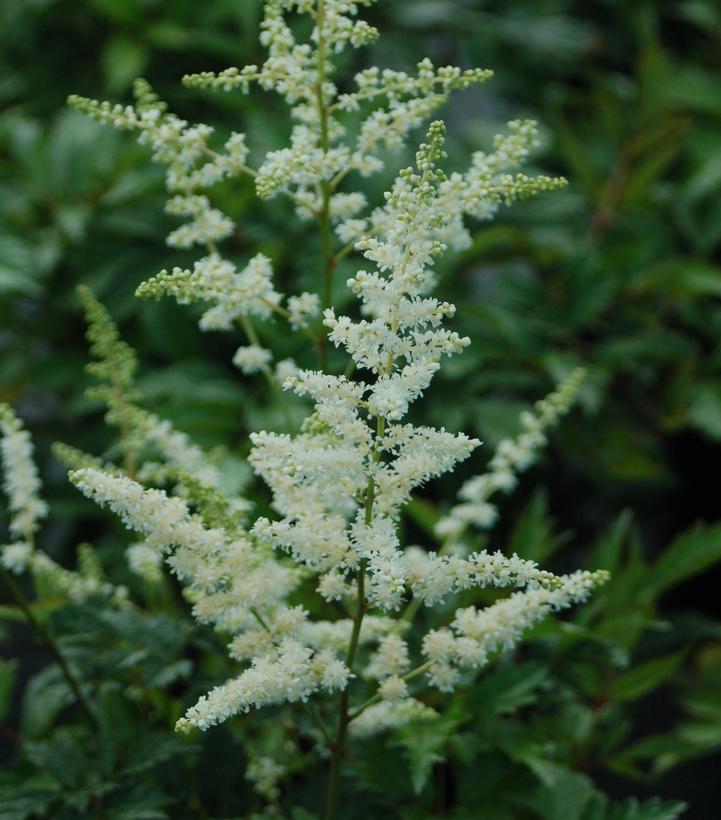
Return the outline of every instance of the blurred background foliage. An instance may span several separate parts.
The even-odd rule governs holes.
[[[497,76],[483,87],[454,96],[447,111],[450,164],[460,166],[510,118],[533,116],[543,125],[537,167],[569,178],[569,188],[503,211],[493,223],[472,225],[473,248],[443,262],[441,292],[459,307],[456,324],[474,343],[444,370],[421,411],[427,421],[480,436],[488,453],[503,436],[517,432],[518,414],[578,363],[590,371],[578,412],[564,422],[542,464],[523,480],[491,542],[542,561],[612,568],[615,579],[599,599],[563,625],[540,628],[520,666],[504,663],[430,732],[421,749],[397,739],[409,760],[408,801],[424,818],[444,799],[498,806],[498,817],[655,819],[674,816],[672,808],[607,807],[589,779],[616,797],[657,794],[690,802],[689,817],[717,817],[715,768],[721,760],[721,634],[716,592],[721,554],[716,475],[721,449],[721,13],[717,0],[512,0],[391,0],[368,12],[384,36],[344,71],[370,64],[410,69],[425,54],[438,63],[491,67]],[[70,490],[49,446],[58,438],[99,455],[112,443],[97,406],[84,397],[86,346],[75,286],[85,282],[103,300],[142,359],[140,386],[146,405],[206,445],[245,452],[247,431],[274,423],[265,390],[229,365],[241,337],[199,334],[194,311],[168,303],[139,303],[132,294],[142,278],[189,259],[161,243],[168,228],[161,175],[130,136],[116,134],[64,108],[68,93],[125,101],[134,77],[145,75],[179,115],[246,132],[256,155],[284,143],[289,127],[284,109],[267,95],[205,94],[181,88],[183,73],[261,61],[257,37],[261,0],[84,0],[0,0],[0,400],[14,403],[36,439],[53,522],[44,529],[43,548],[68,565],[76,542],[94,539],[102,548],[107,570],[122,574],[121,546],[128,540]],[[173,799],[194,817],[221,817],[246,811],[242,804],[218,805],[218,795],[203,795],[202,773],[234,754],[233,777],[242,765],[236,736],[223,728],[192,744],[174,740],[167,727],[187,696],[188,664],[194,664],[193,692],[224,676],[223,661],[198,661],[215,639],[181,623],[171,594],[149,623],[134,624],[65,606],[49,613],[76,652],[92,655],[87,680],[107,702],[115,745],[96,756],[78,727],[55,725],[68,696],[7,611],[8,654],[20,653],[20,669],[7,660],[0,668],[0,698],[9,717],[7,756],[14,756],[13,732],[26,739],[18,769],[41,804],[13,816],[89,817],[101,791],[108,817],[184,816]],[[281,291],[318,288],[318,240],[282,201],[259,204],[250,185],[219,187],[218,199],[239,225],[231,252],[242,259],[261,249],[275,262]],[[418,541],[456,482],[447,480],[429,489],[407,525]],[[381,814],[389,762],[378,748],[375,770],[360,773]],[[314,358],[276,327],[261,329],[268,344],[310,366]],[[149,716],[162,739],[128,762],[127,748]],[[86,765],[74,773],[47,765],[74,745],[84,748]],[[169,654],[151,670],[126,655],[160,641]],[[507,784],[530,782],[517,801]],[[468,714],[482,723],[469,731]]]

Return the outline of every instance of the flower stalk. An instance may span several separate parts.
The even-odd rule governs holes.
[[[50,650],[79,706],[93,730],[99,732],[100,726],[96,717],[79,684],[69,666],[59,646],[51,634],[34,614],[32,608],[13,577],[4,567],[0,567],[0,577],[6,589],[22,612],[33,629]]]

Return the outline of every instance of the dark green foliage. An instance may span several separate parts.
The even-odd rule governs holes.
[[[524,479],[517,499],[501,501],[506,524],[489,543],[560,569],[577,565],[611,570],[613,579],[590,604],[558,623],[541,623],[514,656],[502,658],[468,690],[458,692],[446,717],[353,747],[343,817],[477,820],[673,820],[688,805],[691,820],[717,816],[696,761],[721,753],[721,626],[702,595],[717,588],[721,545],[716,481],[703,478],[721,456],[721,85],[718,54],[721,16],[716,0],[583,3],[571,0],[391,0],[371,12],[386,34],[366,60],[405,69],[426,53],[434,60],[495,68],[495,81],[450,105],[450,163],[460,165],[506,118],[535,115],[545,128],[538,165],[569,178],[569,187],[473,227],[473,247],[442,270],[443,296],[459,305],[456,327],[474,340],[470,349],[443,371],[423,410],[427,421],[480,436],[489,452],[501,437],[518,432],[518,414],[578,363],[589,369],[579,411],[554,434],[547,462]],[[104,457],[117,445],[95,403],[85,399],[87,350],[74,287],[83,282],[101,299],[141,357],[136,373],[132,353],[117,340],[118,367],[95,373],[126,391],[132,376],[146,406],[207,446],[223,446],[229,464],[247,449],[247,430],[281,423],[263,390],[228,364],[239,339],[199,335],[192,309],[134,300],[138,281],[188,259],[161,243],[167,228],[161,176],[134,142],[63,108],[68,93],[126,99],[135,76],[145,74],[175,111],[246,131],[259,150],[284,144],[286,116],[263,96],[203,95],[179,88],[182,73],[258,60],[258,0],[195,2],[0,0],[0,398],[19,404],[37,440],[52,517],[41,544],[63,564],[73,565],[77,541],[94,540],[107,576],[130,587],[130,608],[119,610],[104,599],[73,606],[40,589],[32,610],[56,635],[97,714],[101,733],[91,733],[60,671],[30,638],[12,606],[0,607],[4,661],[0,659],[0,709],[5,767],[0,775],[0,818],[11,820],[98,818],[133,820],[247,817],[262,806],[244,780],[245,749],[254,739],[253,715],[193,739],[176,737],[171,726],[192,699],[233,671],[216,636],[197,628],[172,581],[150,589],[129,576],[121,557],[128,538],[70,491],[49,445],[58,439]],[[238,259],[260,250],[273,258],[282,287],[317,289],[318,244],[282,203],[265,204],[261,215],[251,186],[218,189],[219,200],[242,228],[230,244]],[[287,816],[300,820],[319,817],[326,771],[310,756],[280,798]],[[421,544],[457,485],[444,480],[412,504],[406,527]],[[261,328],[267,343],[309,365],[278,325]],[[295,725],[278,727],[310,748],[308,718],[299,711]],[[201,512],[211,522],[228,516],[210,494]],[[102,318],[104,309],[85,295],[85,303]],[[337,274],[340,283],[353,268],[347,260]],[[669,779],[681,764],[688,782]]]

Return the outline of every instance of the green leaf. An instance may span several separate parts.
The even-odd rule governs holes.
[[[10,706],[12,694],[17,668],[17,662],[13,659],[0,659],[0,722],[6,719]]]
[[[534,495],[513,529],[507,550],[510,554],[516,553],[523,558],[536,561],[542,563],[558,550],[568,539],[568,533],[555,534],[552,520],[549,513],[547,494],[542,490],[538,490]]]
[[[39,770],[52,776],[69,791],[81,792],[90,779],[96,779],[97,773],[92,771],[91,760],[85,747],[86,735],[74,728],[62,727],[51,734],[47,740],[26,742],[23,748],[25,755]]]
[[[679,801],[662,801],[656,798],[640,803],[637,799],[631,798],[621,805],[613,808],[607,816],[607,820],[677,820],[688,806],[684,803]]]
[[[320,815],[310,812],[303,808],[295,806],[291,810],[291,816],[292,820],[319,820]]]
[[[7,233],[0,233],[0,292],[18,292],[30,295],[37,295],[43,291],[36,279],[37,272],[32,247],[30,243],[14,235]]]
[[[518,708],[536,702],[536,691],[548,678],[548,670],[544,666],[528,663],[519,666],[507,663],[500,666],[477,683],[469,693],[467,705],[479,718],[508,713]]]
[[[0,784],[0,816],[5,820],[33,820],[37,818],[47,816],[46,812],[59,795],[60,791],[59,787],[46,776],[20,778],[19,774],[7,771],[6,776],[13,776],[15,782],[11,782]]]
[[[156,731],[151,731],[137,738],[136,742],[130,743],[123,771],[127,774],[134,775],[151,770],[158,764],[191,751],[192,747],[187,740],[172,733]]]
[[[672,73],[669,80],[668,92],[669,98],[681,106],[703,113],[717,115],[721,114],[721,81],[715,72],[706,71],[699,67],[692,65],[687,65]]]
[[[636,700],[664,683],[674,674],[684,656],[685,652],[681,651],[668,656],[650,661],[633,668],[617,677],[610,686],[609,695],[612,700],[621,701]]]
[[[455,732],[460,719],[449,714],[438,720],[410,724],[399,731],[396,743],[404,749],[408,761],[414,793],[421,794],[427,782],[434,765],[444,760],[443,751]]]
[[[721,384],[715,381],[698,383],[692,386],[686,417],[687,423],[714,439],[721,440]]]
[[[704,571],[721,560],[721,523],[711,526],[698,525],[675,539],[650,568],[643,579],[643,585],[640,593],[648,597],[655,597],[670,587],[674,586]]]
[[[622,748],[606,761],[606,765],[612,770],[626,777],[641,778],[650,770],[653,775],[657,776],[685,761],[694,758],[708,749],[705,745],[700,747],[697,743],[682,739],[676,731],[661,735],[651,735]]]
[[[563,820],[578,820],[594,793],[592,781],[585,775],[570,770],[560,764],[537,760],[534,766],[529,763],[544,784],[533,795],[531,803],[540,818],[563,818]]]
[[[629,535],[633,521],[633,514],[627,510],[621,513],[613,525],[599,540],[592,551],[591,566],[595,569],[607,569],[612,575],[618,569],[624,544]]]
[[[147,48],[136,39],[132,39],[121,35],[116,35],[107,44],[102,55],[102,66],[109,91],[116,93],[129,87],[132,81],[144,72],[148,57]]]
[[[647,269],[632,281],[630,291],[635,295],[643,295],[647,297],[655,292],[675,297],[688,299],[698,296],[721,296],[721,269],[699,259],[683,257],[669,261],[664,261]]]
[[[49,729],[60,712],[73,702],[73,696],[59,668],[55,664],[45,668],[31,678],[24,691],[22,707],[21,726],[21,732],[25,737],[34,738],[41,736]]]

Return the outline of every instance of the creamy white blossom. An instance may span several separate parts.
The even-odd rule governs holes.
[[[320,300],[317,294],[305,292],[298,296],[291,296],[288,300],[289,322],[294,329],[298,329],[308,327],[311,320],[319,314],[320,306]]]
[[[497,507],[488,500],[497,492],[508,493],[516,487],[518,474],[528,469],[536,460],[547,439],[547,433],[573,407],[586,372],[581,368],[577,368],[549,395],[535,404],[535,413],[525,412],[521,414],[522,433],[516,439],[504,439],[498,445],[486,472],[466,481],[459,491],[460,502],[436,523],[436,533],[451,543],[459,541],[468,527],[474,526],[484,530],[492,527],[498,516]]]
[[[18,541],[0,546],[0,563],[6,569],[15,574],[21,574],[26,570],[31,562],[34,552],[34,548],[32,544],[24,541]]]
[[[266,705],[285,702],[307,701],[315,689],[322,688],[330,692],[345,688],[349,671],[336,666],[329,671],[329,658],[323,657],[319,660],[309,648],[292,639],[285,639],[267,655],[254,659],[251,667],[232,680],[214,689],[198,701],[178,723],[178,729],[186,731],[193,727],[204,729],[233,715]]]
[[[201,480],[165,481],[154,463],[141,465],[137,479],[175,488],[175,495],[88,463],[70,474],[82,493],[113,510],[143,539],[128,549],[130,567],[152,581],[164,560],[180,579],[197,618],[229,633],[229,656],[243,668],[200,699],[177,724],[179,729],[205,728],[258,707],[319,699],[343,691],[340,725],[359,738],[438,715],[413,694],[425,682],[446,692],[521,638],[525,629],[547,614],[584,599],[604,577],[601,572],[556,576],[531,561],[497,552],[448,550],[469,524],[489,523],[496,511],[487,499],[492,492],[509,490],[543,444],[545,430],[567,409],[568,395],[539,404],[537,416],[524,417],[524,434],[499,446],[487,478],[469,480],[461,491],[462,501],[439,523],[440,551],[403,545],[400,515],[415,490],[471,457],[480,442],[462,433],[409,423],[410,407],[425,394],[446,357],[460,353],[471,341],[452,329],[456,307],[432,294],[435,261],[446,249],[468,246],[465,218],[489,219],[501,205],[564,184],[561,180],[518,173],[537,140],[535,123],[514,120],[489,152],[475,152],[468,169],[447,175],[439,167],[444,156],[444,123],[433,122],[412,166],[401,171],[378,208],[351,187],[353,179],[381,171],[389,149],[397,149],[455,90],[486,81],[492,72],[419,62],[414,73],[369,67],[356,75],[354,88],[336,83],[333,55],[370,42],[378,33],[357,15],[373,0],[273,0],[265,4],[260,40],[268,54],[262,64],[186,76],[187,86],[247,93],[253,85],[280,95],[289,105],[292,125],[288,144],[274,147],[251,169],[244,135],[235,133],[219,147],[211,128],[173,116],[145,82],[136,85],[136,105],[124,107],[75,98],[75,105],[102,120],[135,131],[167,171],[168,211],[186,220],[168,237],[171,246],[204,248],[192,267],[167,269],[139,286],[139,296],[172,295],[179,303],[208,303],[200,323],[203,330],[243,329],[246,339],[233,361],[246,374],[262,372],[276,392],[278,383],[313,406],[298,431],[289,422],[285,432],[253,431],[248,462],[270,490],[270,509],[247,527],[208,510],[231,507],[216,473]],[[275,289],[271,259],[259,253],[242,265],[222,255],[217,245],[236,231],[233,222],[214,206],[207,189],[238,174],[251,178],[260,199],[286,195],[300,217],[318,222],[324,265],[321,292],[284,296]],[[415,606],[444,604],[453,612],[452,596],[478,586],[517,589],[484,610],[471,606],[455,611],[448,624],[425,634],[420,659],[403,636]],[[300,369],[292,359],[273,364],[272,352],[260,346],[253,322],[281,319],[310,339],[319,354],[319,369]],[[202,453],[157,419],[145,434],[172,468],[191,477],[205,461]],[[333,308],[333,275],[341,258],[355,252],[364,260],[346,284],[359,301],[346,315]],[[247,776],[268,800],[275,800],[283,767],[270,756],[251,759]],[[326,367],[328,346],[343,350],[351,360],[344,377]],[[318,593],[310,612],[288,599],[302,583]],[[367,702],[352,707],[349,689],[361,684],[374,693]],[[289,13],[308,15],[307,40],[286,19]],[[10,559],[15,565],[25,560],[19,547]],[[342,738],[331,754],[342,755]]]
[[[3,486],[7,497],[10,516],[9,529],[14,538],[30,543],[42,520],[47,514],[47,506],[40,496],[41,485],[33,455],[33,446],[30,436],[8,404],[0,404],[0,457],[3,469]]]
[[[255,789],[261,796],[270,801],[274,801],[278,799],[280,792],[277,784],[286,773],[286,768],[268,755],[251,757],[246,769],[245,778],[252,783]]]
[[[214,303],[203,315],[200,322],[201,330],[229,330],[235,321],[245,317],[255,316],[266,320],[281,300],[281,295],[273,289],[271,260],[259,253],[239,272],[232,262],[213,253],[196,261],[192,271],[175,267],[171,273],[164,271],[141,285],[137,295],[157,297],[164,293],[172,294],[182,303],[205,301]]]
[[[549,614],[585,600],[593,589],[607,580],[609,574],[601,570],[594,572],[578,572],[560,577],[554,587],[535,586],[512,595],[480,610],[473,606],[457,610],[450,629],[446,628],[431,631],[424,637],[423,652],[431,664],[428,674],[429,683],[443,691],[452,691],[460,679],[459,670],[465,668],[477,669],[487,664],[492,653],[510,649],[521,639],[524,631]]]
[[[257,548],[244,533],[236,531],[232,537],[221,528],[207,528],[198,516],[191,513],[185,500],[167,495],[164,490],[146,488],[129,478],[109,475],[93,469],[83,469],[70,472],[70,479],[84,494],[117,513],[128,528],[144,536],[144,547],[161,553],[174,573],[188,585],[195,615],[199,620],[216,624],[230,631],[240,629],[252,620],[251,610],[254,606],[274,609],[297,584],[297,572],[274,561],[264,550]]]
[[[361,738],[367,737],[401,727],[411,722],[437,719],[438,714],[434,709],[415,699],[409,697],[394,701],[383,700],[366,708],[350,725],[350,732],[355,736]]]
[[[160,581],[162,577],[162,573],[163,553],[147,544],[141,542],[130,545],[127,549],[126,554],[128,564],[131,570],[149,583],[156,583]]]
[[[240,369],[243,373],[248,375],[268,369],[272,359],[272,353],[268,350],[255,345],[239,347],[233,357],[233,364]]]

